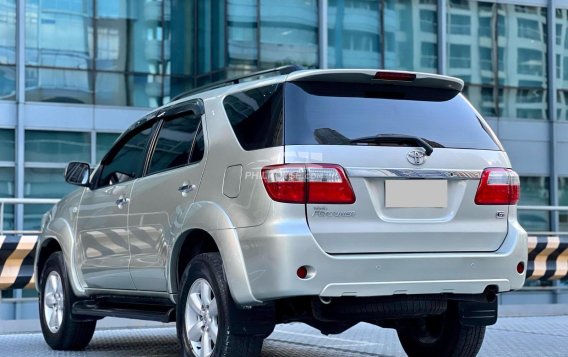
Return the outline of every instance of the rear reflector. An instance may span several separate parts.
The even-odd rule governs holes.
[[[306,278],[308,274],[308,270],[306,266],[302,266],[297,269],[297,275],[300,279],[304,279]]]
[[[280,202],[293,203],[350,204],[355,202],[355,195],[342,167],[338,165],[322,164],[284,164],[264,167],[262,170],[262,179],[268,194],[274,200]]]
[[[525,269],[524,261],[523,263],[522,261],[517,264],[517,271],[519,274],[523,274]]]
[[[412,81],[416,79],[416,74],[412,73],[390,72],[377,72],[374,77],[374,79],[383,80],[404,81]]]
[[[475,198],[475,203],[478,205],[514,205],[518,203],[520,195],[520,183],[519,176],[513,170],[504,168],[486,168],[482,174]]]

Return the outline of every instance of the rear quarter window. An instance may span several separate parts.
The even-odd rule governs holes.
[[[223,104],[228,118],[236,137],[243,149],[248,150],[254,150],[283,145],[283,95],[282,84],[276,84],[257,88],[229,95],[224,99]]]

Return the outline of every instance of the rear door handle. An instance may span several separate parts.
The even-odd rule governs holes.
[[[185,194],[194,190],[195,190],[196,186],[188,183],[183,183],[182,185],[178,187],[178,191],[182,193],[183,194]]]
[[[125,205],[129,203],[130,199],[126,197],[121,195],[118,200],[115,201],[116,204],[119,209],[122,209]]]

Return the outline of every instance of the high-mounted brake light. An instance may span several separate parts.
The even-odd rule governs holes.
[[[355,202],[355,195],[342,167],[338,165],[324,164],[285,164],[279,165],[266,166],[262,170],[262,179],[268,194],[274,200],[280,202],[292,203],[349,204]]]
[[[520,195],[520,182],[518,174],[511,169],[501,168],[486,168],[482,174],[475,198],[475,203],[478,205],[514,205],[518,203]]]
[[[377,72],[374,77],[374,79],[383,80],[404,81],[412,81],[416,79],[416,74],[412,73],[392,72],[384,72],[380,71],[382,72]]]

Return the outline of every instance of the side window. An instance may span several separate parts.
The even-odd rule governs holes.
[[[106,158],[102,164],[102,171],[99,178],[97,187],[102,187],[128,181],[139,177],[142,175],[145,158],[146,148],[152,132],[152,125],[142,127],[125,141],[118,143],[116,148],[110,149],[115,153]]]
[[[200,125],[195,139],[190,159],[190,163],[193,163],[198,162],[202,160],[204,155],[205,147],[203,132],[203,127],[204,126]]]
[[[282,145],[283,141],[283,105],[282,84],[275,84],[246,91],[230,95],[224,99],[223,104],[230,123],[237,138],[242,147],[246,150],[254,150],[267,148]]]
[[[190,156],[193,142],[200,127],[200,119],[194,116],[184,116],[173,119],[165,120],[160,130],[148,173],[150,174],[187,165],[190,161]]]

